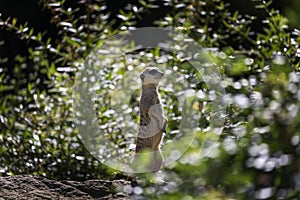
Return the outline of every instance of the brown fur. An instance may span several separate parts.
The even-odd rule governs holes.
[[[160,100],[160,96],[157,89],[158,83],[163,75],[157,68],[146,68],[140,75],[143,84],[142,87],[142,95],[140,101],[140,127],[137,139],[136,148],[135,153],[146,152],[153,152],[151,159],[149,167],[152,171],[156,171],[160,169],[163,159],[160,149],[160,145],[162,141],[166,126],[167,122],[163,112],[163,108]]]

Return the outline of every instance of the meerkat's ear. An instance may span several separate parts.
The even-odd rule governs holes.
[[[140,74],[140,78],[143,82],[144,81],[145,75],[144,74]]]

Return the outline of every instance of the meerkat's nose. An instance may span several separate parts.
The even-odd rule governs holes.
[[[156,71],[162,76],[164,76],[164,73],[162,71],[158,70]]]
[[[164,73],[160,71],[159,71],[162,77],[164,76]]]

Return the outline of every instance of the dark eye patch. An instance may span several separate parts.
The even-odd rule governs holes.
[[[157,71],[154,69],[153,69],[149,71],[149,74],[154,75]]]

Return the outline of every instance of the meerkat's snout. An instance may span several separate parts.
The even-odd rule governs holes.
[[[143,85],[148,84],[158,84],[158,83],[160,80],[164,75],[164,73],[157,68],[155,67],[148,67],[150,68],[146,68],[140,75],[141,80]]]

